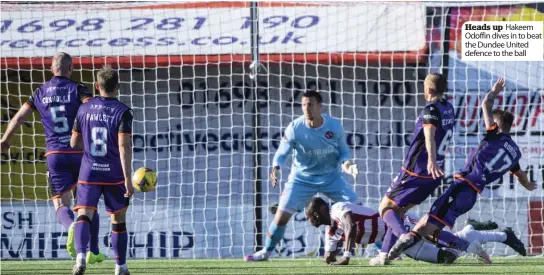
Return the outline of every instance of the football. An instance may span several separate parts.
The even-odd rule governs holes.
[[[157,177],[156,172],[151,169],[142,167],[136,170],[133,175],[132,180],[133,187],[137,190],[142,192],[146,192],[153,191],[155,188],[157,184]]]

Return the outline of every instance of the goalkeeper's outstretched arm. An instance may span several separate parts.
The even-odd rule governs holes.
[[[287,158],[290,154],[293,148],[293,147],[290,141],[284,136],[281,141],[277,151],[276,152],[274,156],[273,162],[273,166],[276,167],[283,167]]]
[[[353,163],[350,159],[350,154],[348,145],[345,137],[345,133],[343,127],[342,127],[340,133],[341,131],[341,135],[339,138],[339,161],[342,165],[342,170],[346,173],[351,175],[354,177],[356,177],[358,173],[358,169],[356,164]]]
[[[273,187],[276,187],[277,181],[280,177],[280,168],[283,167],[287,158],[290,154],[293,148],[294,140],[294,131],[292,127],[292,123],[290,123],[286,129],[283,137],[281,140],[279,147],[274,156],[273,161],[272,169],[270,174],[270,178],[272,182]]]

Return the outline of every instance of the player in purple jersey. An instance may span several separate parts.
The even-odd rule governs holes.
[[[486,184],[494,181],[500,178],[508,171],[514,174],[522,185],[528,190],[536,190],[536,184],[529,181],[526,173],[521,170],[518,162],[521,157],[521,153],[517,145],[508,134],[513,124],[514,116],[507,111],[499,110],[492,111],[495,98],[505,86],[504,78],[499,78],[482,102],[484,121],[487,132],[486,136],[481,142],[477,150],[470,156],[466,165],[459,174],[455,175],[456,180],[448,188],[434,203],[428,214],[422,219],[418,223],[410,233],[402,235],[390,250],[388,258],[396,257],[423,236],[427,236],[434,242],[440,241],[449,244],[449,247],[468,252],[473,244],[450,233],[446,238],[440,236],[446,231],[441,230],[446,226],[452,228],[457,218],[468,211],[474,206],[478,195],[484,189]],[[511,246],[517,239],[514,233],[510,230],[504,243]],[[486,263],[491,263],[489,256],[485,253],[477,255]]]
[[[443,170],[445,153],[452,137],[455,120],[454,108],[444,97],[447,82],[442,74],[432,73],[425,78],[424,85],[424,96],[427,103],[416,121],[413,139],[406,156],[400,174],[396,177],[379,205],[379,212],[388,227],[382,250],[388,251],[391,245],[395,242],[397,237],[407,232],[401,218],[410,208],[421,203],[440,185],[443,174]],[[382,257],[381,261],[387,261],[386,257]]]
[[[85,244],[89,241],[92,218],[96,213],[99,200],[103,194],[106,210],[111,215],[112,231],[111,241],[116,260],[115,275],[128,275],[129,273],[126,263],[126,255],[128,238],[126,224],[126,212],[129,205],[129,201],[134,191],[130,175],[132,168],[132,110],[127,106],[116,99],[118,92],[119,78],[118,73],[109,66],[105,66],[98,72],[96,87],[100,92],[100,96],[93,98],[81,106],[75,119],[71,140],[71,146],[75,148],[84,148],[84,154],[79,175],[75,210],[78,214],[75,230],[76,262],[72,275],[79,275],[84,274],[86,267],[85,253],[87,248]]]
[[[36,109],[40,114],[46,138],[46,162],[49,188],[52,195],[52,200],[56,210],[57,221],[69,232],[66,247],[70,256],[75,257],[75,250],[73,238],[74,214],[70,207],[73,196],[71,191],[76,187],[83,150],[70,148],[70,140],[72,125],[80,105],[92,97],[91,93],[84,84],[70,80],[73,70],[72,58],[66,53],[60,52],[53,56],[51,70],[53,74],[52,79],[39,86],[36,90],[19,110],[10,122],[0,142],[1,151],[5,151],[10,147],[11,141],[16,130],[28,117]],[[104,255],[99,252],[98,242],[99,218],[95,216],[97,222],[93,223],[89,257],[94,261],[103,261]]]

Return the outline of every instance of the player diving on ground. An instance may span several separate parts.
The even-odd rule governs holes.
[[[335,203],[329,210],[328,203],[316,196],[309,204],[306,209],[306,216],[309,223],[316,227],[323,225],[328,225],[325,234],[325,263],[333,265],[345,265],[349,264],[352,250],[356,244],[365,245],[376,243],[380,245],[388,228],[376,210],[357,204],[346,202]],[[522,255],[526,255],[525,245],[518,239],[510,228],[506,228],[503,232],[483,232],[476,229],[496,229],[496,223],[480,223],[471,220],[462,230],[453,234],[469,242],[477,241],[481,243],[498,242],[506,244]],[[449,248],[440,248],[426,241],[420,241],[403,252],[412,259],[433,263],[442,263],[446,264],[453,263],[462,252]],[[403,220],[406,227],[411,228],[418,222],[418,218],[410,215],[405,215]],[[343,239],[343,258],[336,261],[338,243]],[[370,265],[384,265],[390,262],[375,261],[378,257],[370,260]],[[388,254],[385,252],[380,252],[384,256]]]

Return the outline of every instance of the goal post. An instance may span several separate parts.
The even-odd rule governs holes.
[[[447,178],[437,194],[451,182],[451,175],[462,167],[467,153],[482,137],[476,100],[484,94],[493,78],[500,74],[510,81],[506,90],[515,96],[502,98],[499,103],[513,110],[518,118],[515,139],[525,151],[521,166],[529,169],[531,178],[542,184],[544,168],[543,66],[526,62],[464,63],[457,55],[460,30],[463,21],[502,18],[510,20],[529,14],[529,20],[542,20],[542,9],[524,4],[480,7],[443,4],[406,3],[312,2],[259,2],[258,37],[261,71],[251,79],[251,24],[249,3],[228,2],[58,3],[17,4],[1,2],[1,131],[37,86],[50,78],[51,57],[60,50],[72,54],[76,69],[72,77],[92,90],[96,72],[105,64],[112,64],[120,73],[120,100],[134,109],[133,136],[134,167],[148,167],[158,171],[158,186],[155,192],[134,194],[128,213],[129,258],[240,258],[256,247],[255,177],[261,181],[261,216],[264,231],[273,218],[266,207],[278,201],[289,172],[285,168],[279,188],[272,188],[267,178],[272,159],[287,124],[301,114],[300,101],[302,93],[309,89],[319,89],[325,101],[323,111],[341,119],[352,155],[360,170],[357,181],[348,178],[362,203],[375,208],[398,172],[410,141],[415,119],[423,106],[423,80],[428,72],[438,71],[447,63],[449,97],[456,109],[456,137],[447,157]],[[38,113],[34,114],[13,139],[11,150],[1,154],[2,259],[61,259],[70,257],[62,248],[67,234],[56,221],[46,182],[44,135]],[[512,226],[533,254],[542,254],[542,202],[544,195],[541,185],[532,194],[521,191],[509,175],[491,186],[473,210],[459,221],[459,229],[466,217],[495,220],[501,226]],[[281,257],[318,256],[323,252],[323,230],[310,227],[302,213],[296,213],[277,251]],[[108,216],[102,213],[100,249],[110,256]],[[495,255],[512,255],[513,251],[501,245],[487,245],[488,250]],[[433,197],[414,210],[421,215],[430,208]],[[371,256],[375,251],[370,245],[358,255]],[[451,32],[444,37],[445,23]]]

